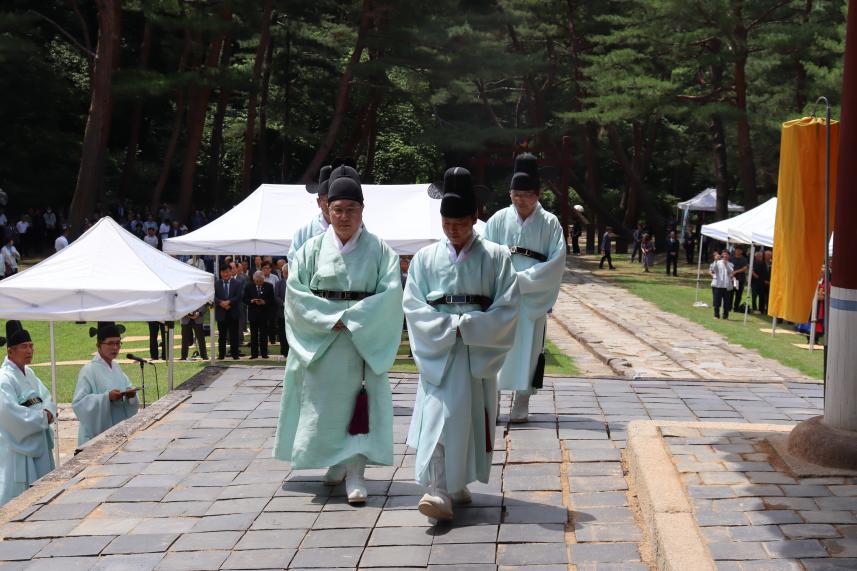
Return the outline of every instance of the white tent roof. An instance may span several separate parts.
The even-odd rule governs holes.
[[[720,240],[748,244],[752,243],[759,244],[769,247],[773,247],[774,223],[775,225],[777,200],[775,196],[761,205],[737,216],[710,224],[702,226],[701,232],[704,236]]]
[[[174,320],[213,300],[214,283],[212,275],[177,260],[150,246],[122,228],[111,217],[105,217],[67,247],[38,264],[0,282],[0,315],[7,319],[73,321],[119,320],[128,321]]]
[[[716,188],[707,188],[689,200],[678,203],[678,208],[682,210],[716,212]],[[745,208],[730,201],[728,204],[728,212],[743,212]]]
[[[164,240],[164,251],[173,254],[224,254],[286,255],[294,233],[320,213],[314,196],[308,193],[303,185],[276,185],[264,184],[228,212],[203,227],[183,236]],[[443,236],[438,202],[427,195],[428,184],[406,185],[362,185],[365,203],[364,224],[369,231],[379,236],[400,254],[414,254],[417,250],[438,240]]]

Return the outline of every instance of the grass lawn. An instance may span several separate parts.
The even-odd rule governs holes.
[[[799,370],[808,376],[818,379],[823,378],[823,352],[820,347],[812,353],[805,349],[795,347],[792,343],[806,343],[806,338],[798,335],[778,334],[774,337],[759,329],[771,327],[771,318],[750,313],[745,327],[742,314],[733,313],[728,320],[715,320],[713,316],[711,293],[707,271],[707,264],[703,266],[698,298],[710,307],[694,308],[695,294],[696,265],[684,265],[683,250],[679,265],[679,277],[666,276],[664,256],[657,257],[655,268],[645,274],[639,264],[630,262],[627,254],[613,255],[616,271],[598,270],[599,256],[581,256],[576,259],[585,267],[592,270],[595,275],[616,284],[653,303],[661,309],[686,318],[722,335],[731,342],[756,351],[763,356]],[[794,330],[790,324],[780,324],[778,330]]]
[[[89,329],[95,323],[77,324],[70,322],[55,322],[56,354],[57,362],[90,360],[95,351],[95,339],[89,336]],[[49,389],[51,384],[49,322],[24,322],[24,326],[31,332],[35,347],[35,354],[33,359],[34,371]],[[124,340],[120,359],[129,352],[147,358],[149,354],[147,341],[148,327],[146,323],[130,323],[124,323],[127,329],[123,336]],[[78,373],[83,364],[57,365],[58,403],[71,403]],[[546,352],[546,373],[561,375],[575,375],[577,371],[571,359],[560,352],[556,347],[549,343]],[[155,374],[151,366],[145,367],[147,393],[146,398],[147,404],[156,401],[159,389],[161,396],[167,393],[167,365],[163,362],[156,363],[158,386],[156,391]],[[174,368],[174,386],[178,386],[206,366],[209,361],[198,361],[186,362],[176,361]],[[406,333],[398,354],[404,358],[397,359],[392,371],[401,372],[417,372],[412,359],[408,358]],[[123,368],[133,384],[140,386],[140,368],[135,364],[123,364]],[[242,365],[265,366],[285,366],[283,361],[261,360],[239,361]],[[180,334],[176,330],[176,345],[180,345]],[[127,340],[136,336],[147,337],[139,340]],[[176,348],[175,353],[178,359],[180,348]],[[245,347],[243,352],[249,355],[249,348]],[[224,364],[232,364],[237,362],[226,360]]]

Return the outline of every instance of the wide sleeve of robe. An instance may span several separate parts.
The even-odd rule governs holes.
[[[430,284],[438,281],[431,273],[445,271],[442,267],[432,268],[432,261],[437,259],[435,247],[428,247],[418,252],[411,264],[403,301],[403,305],[407,318],[411,349],[422,379],[438,387],[442,384],[459,329],[462,340],[469,348],[471,373],[476,378],[494,377],[502,364],[505,353],[513,346],[519,298],[516,276],[507,252],[502,251],[500,247],[478,239],[470,256],[481,260],[481,291],[440,292],[430,291]],[[443,312],[428,303],[442,293],[464,293],[485,295],[493,300],[486,311],[477,310],[458,314]]]
[[[446,371],[451,351],[455,344],[458,330],[462,316],[457,314],[441,312],[429,304],[427,298],[430,293],[427,286],[431,281],[430,275],[431,269],[429,263],[434,248],[428,247],[418,251],[410,264],[403,299],[403,307],[406,315],[411,349],[421,379],[435,386],[439,386]]]
[[[55,408],[46,389],[42,387],[44,391],[42,406],[38,405],[26,407],[19,404],[19,396],[14,386],[15,379],[0,372],[0,429],[12,452],[35,458],[45,452],[43,444],[44,440],[40,435],[49,428],[47,416],[44,412],[45,407],[54,414]]]
[[[544,253],[549,260],[543,262],[539,262],[524,270],[517,272],[518,285],[520,292],[526,303],[528,316],[533,319],[545,314],[553,305],[556,301],[565,268],[566,256],[566,248],[565,239],[561,226],[556,218],[552,216],[546,220],[550,235],[548,251]]]
[[[390,369],[394,363],[402,330],[389,324],[402,322],[402,293],[398,256],[385,244],[367,232],[360,240],[377,240],[379,248],[368,248],[368,255],[378,256],[379,271],[372,295],[360,301],[346,303],[321,298],[312,293],[310,284],[315,275],[348,276],[340,257],[335,255],[331,259],[316,252],[324,247],[325,233],[312,239],[296,253],[294,268],[290,271],[287,283],[286,319],[289,324],[287,332],[291,354],[306,366],[321,358],[338,334],[332,329],[339,320],[345,325],[358,352],[374,373],[380,374]]]

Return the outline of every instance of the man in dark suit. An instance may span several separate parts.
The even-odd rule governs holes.
[[[271,322],[276,328],[276,334],[279,339],[281,354],[284,357],[288,355],[289,347],[285,331],[285,318],[284,307],[288,274],[288,266],[283,263],[281,270],[283,277],[274,286],[274,300],[275,302],[274,315]]]
[[[218,331],[218,356],[221,360],[225,358],[227,335],[229,339],[231,357],[236,360],[239,358],[238,349],[238,331],[240,306],[243,289],[243,284],[232,277],[232,272],[228,266],[223,266],[220,270],[221,279],[215,282],[215,319]]]
[[[187,360],[190,347],[193,345],[195,336],[199,355],[203,360],[207,360],[207,355],[203,325],[204,319],[204,315],[207,309],[206,304],[196,310],[182,317],[180,321],[181,325],[181,360]]]
[[[253,284],[246,285],[244,291],[244,302],[247,306],[251,337],[250,343],[251,349],[251,359],[255,359],[261,354],[261,358],[268,358],[268,338],[267,331],[272,309],[275,305],[273,286],[265,280],[263,271],[256,271],[253,275]]]

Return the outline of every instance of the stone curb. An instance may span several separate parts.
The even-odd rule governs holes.
[[[591,339],[585,331],[575,326],[564,318],[560,318],[555,314],[551,314],[552,318],[571,336],[588,350],[596,356],[596,358],[607,366],[615,373],[623,378],[630,379],[638,378],[638,371],[631,366],[630,362],[622,358],[613,357],[608,353],[602,350],[600,346],[602,341]]]
[[[789,433],[792,429],[791,425],[724,422],[646,421],[635,420],[628,425],[627,434],[626,456],[632,477],[631,481],[638,498],[643,518],[653,542],[657,569],[665,571],[683,571],[690,569],[701,571],[714,571],[716,566],[694,520],[692,505],[672,458],[666,448],[661,429],[673,427],[680,428],[705,429],[782,433]]]
[[[716,567],[693,519],[692,508],[686,495],[678,473],[667,451],[657,421],[633,421],[628,425],[626,454],[632,477],[631,481],[638,498],[644,522],[652,539],[656,568],[665,571],[684,571],[691,569],[698,571],[715,571]]]
[[[218,377],[224,370],[225,366],[207,366],[175,389],[128,420],[114,426],[86,444],[82,451],[65,463],[35,482],[27,491],[6,503],[0,510],[0,526],[25,516],[31,512],[31,506],[47,504],[65,490],[82,480],[80,474],[84,469],[97,462],[106,454],[112,453],[125,443],[133,434],[150,426],[161,419],[191,396],[192,392],[200,386]]]

